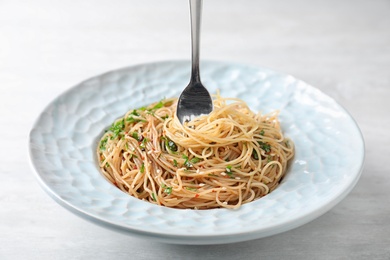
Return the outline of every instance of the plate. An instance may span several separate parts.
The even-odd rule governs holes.
[[[114,120],[124,115],[128,110],[146,105],[165,97],[177,97],[189,81],[190,61],[166,61],[139,65],[113,71],[91,78],[70,89],[51,102],[38,117],[32,128],[29,138],[29,152],[32,166],[41,186],[54,200],[72,212],[96,224],[135,236],[168,243],[187,244],[217,244],[237,242],[260,238],[290,230],[313,220],[333,207],[349,193],[360,177],[364,160],[364,142],[359,128],[347,111],[325,94],[294,77],[263,68],[232,63],[207,61],[201,64],[202,81],[212,94],[219,90],[223,97],[237,97],[246,101],[253,110],[265,113],[280,109],[280,121],[285,134],[295,142],[296,153],[285,177],[277,189],[261,199],[244,205],[238,210],[219,209],[205,210],[186,210],[166,208],[136,199],[122,192],[104,178],[97,167],[95,152],[98,141],[104,130],[110,126]]]

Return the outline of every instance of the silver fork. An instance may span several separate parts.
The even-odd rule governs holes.
[[[192,66],[190,82],[181,94],[179,98],[176,113],[179,120],[182,124],[187,121],[190,121],[201,115],[209,114],[213,108],[212,100],[210,95],[206,88],[202,84],[200,79],[199,64],[199,53],[200,31],[202,4],[202,0],[189,0],[190,5],[191,25],[192,53]]]

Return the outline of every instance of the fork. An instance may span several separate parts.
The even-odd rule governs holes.
[[[207,89],[203,85],[200,79],[199,64],[199,53],[200,31],[202,4],[202,0],[189,0],[190,5],[192,50],[192,66],[190,82],[180,95],[178,102],[176,114],[181,124],[190,121],[199,116],[209,114],[213,109],[213,105],[211,97]]]

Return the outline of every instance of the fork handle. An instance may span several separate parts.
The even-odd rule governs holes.
[[[192,66],[191,81],[194,82],[200,82],[199,63],[199,56],[200,34],[201,21],[202,7],[202,1],[204,0],[189,0],[190,7],[191,25],[191,29],[192,51]]]

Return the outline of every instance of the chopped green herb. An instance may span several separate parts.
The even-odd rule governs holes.
[[[263,128],[260,132],[260,136],[261,134],[263,136],[265,133],[264,129]]]
[[[140,116],[140,115],[135,108],[131,113],[131,115]]]
[[[174,159],[173,162],[174,167],[178,167],[178,163],[176,159]]]
[[[148,142],[148,138],[143,138],[141,144],[140,142],[140,147],[143,151],[146,147],[146,143]]]
[[[164,121],[165,120],[170,117],[168,116],[170,115],[166,115],[161,117]]]
[[[231,178],[233,178],[233,173],[231,169],[233,167],[230,165],[229,164],[226,168],[226,174]]]
[[[152,197],[154,201],[158,201],[157,200],[154,193],[152,193]]]
[[[128,150],[128,143],[125,143],[125,149]]]
[[[201,161],[201,159],[196,157],[193,158],[189,161],[194,164],[200,161]]]
[[[130,116],[125,120],[130,123],[146,122],[148,122],[144,119],[134,118],[135,117]]]
[[[160,185],[162,186],[163,189],[164,187],[164,193],[168,194],[169,196],[172,192],[172,187],[169,187],[164,184]]]
[[[163,191],[167,194],[170,195],[172,192],[172,187],[168,187]]]
[[[197,189],[192,187],[185,187],[185,189],[192,191],[197,191]]]
[[[267,159],[267,163],[268,163],[272,160],[271,156],[268,156]]]
[[[174,142],[167,137],[164,137],[163,135],[162,140],[164,140],[165,144],[167,150],[172,153],[176,153],[178,149],[178,148],[175,142]]]
[[[138,158],[136,154],[130,154],[130,155],[129,159],[136,158]]]
[[[146,106],[144,106],[137,109],[138,110],[145,111],[147,109]]]
[[[176,152],[177,150],[177,145],[171,140],[168,141],[168,146],[171,151]]]
[[[125,125],[124,120],[123,118],[122,120],[117,122],[113,124],[112,125],[109,130],[112,132],[113,132],[113,137],[112,135],[111,139],[117,138],[119,134],[121,134],[124,129]]]
[[[106,168],[110,167],[109,163],[106,163],[105,167],[108,167]]]
[[[271,146],[269,144],[261,142],[262,141],[257,142],[259,143],[261,149],[268,153],[269,152],[271,151]]]
[[[252,155],[252,156],[255,160],[259,160],[259,157],[257,152],[255,151],[257,150],[253,150]]]
[[[231,172],[232,166],[231,165],[227,165],[226,168],[226,172]]]
[[[138,132],[133,132],[132,135],[133,138],[137,140],[139,140]]]
[[[99,149],[102,151],[106,150],[106,146],[108,139],[107,137],[105,138],[102,140],[101,140],[100,144]]]
[[[192,167],[192,165],[189,161],[189,160],[188,156],[187,156],[183,154],[182,157],[184,159],[185,159],[184,165],[187,169],[191,167]]]
[[[164,104],[162,100],[160,101],[155,105],[154,105],[152,109],[155,110],[163,107],[164,105]]]
[[[140,169],[141,174],[142,173],[146,172],[145,171],[145,166],[143,162]]]

